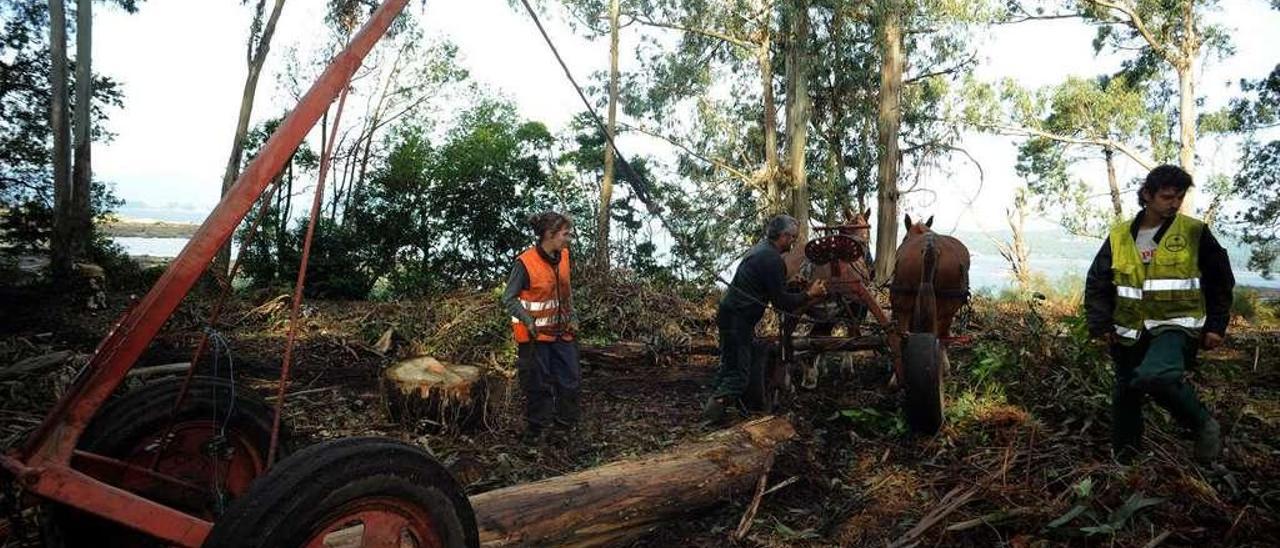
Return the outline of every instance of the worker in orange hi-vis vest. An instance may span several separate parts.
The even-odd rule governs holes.
[[[527,398],[526,413],[527,426],[521,440],[527,444],[536,445],[542,442],[549,430],[566,437],[580,418],[579,396],[581,373],[578,361],[578,350],[574,340],[577,324],[573,310],[570,283],[571,261],[568,247],[571,236],[572,223],[568,217],[553,211],[533,216],[530,223],[538,243],[519,254],[514,264],[501,302],[510,314],[513,334],[518,345],[518,371],[520,384]]]

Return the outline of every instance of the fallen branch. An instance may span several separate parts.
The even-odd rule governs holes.
[[[946,527],[946,530],[952,532],[968,530],[979,526],[996,524],[1017,517],[1034,514],[1036,510],[1029,508],[1021,507],[1008,510],[1002,510],[994,512],[969,520],[955,523]]]
[[[924,533],[948,515],[967,503],[977,491],[973,489],[960,493],[960,487],[956,487],[945,495],[937,507],[924,516],[917,525],[890,545],[890,548],[904,548],[915,543]]]
[[[732,536],[734,541],[739,541],[745,537],[751,526],[755,515],[758,510],[761,500],[764,494],[767,483],[768,474],[772,466],[775,456],[775,452],[770,452],[763,467],[763,470],[758,481],[755,494],[747,510],[742,517],[738,526]]]

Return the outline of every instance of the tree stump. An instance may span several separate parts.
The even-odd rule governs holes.
[[[414,429],[437,431],[456,431],[470,429],[483,422],[489,398],[490,380],[478,366],[446,364],[431,357],[422,356],[398,362],[385,370],[383,376],[383,392],[388,412],[392,419]]]

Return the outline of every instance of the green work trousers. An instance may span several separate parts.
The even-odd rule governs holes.
[[[1180,425],[1192,430],[1198,430],[1209,417],[1208,411],[1198,398],[1193,387],[1184,379],[1186,366],[1194,360],[1198,342],[1186,333],[1178,330],[1168,330],[1155,335],[1144,332],[1138,342],[1131,346],[1115,345],[1111,346],[1111,355],[1115,363],[1115,382],[1112,405],[1113,419],[1113,447],[1118,453],[1135,451],[1140,447],[1144,428],[1143,408],[1147,395],[1168,412]]]

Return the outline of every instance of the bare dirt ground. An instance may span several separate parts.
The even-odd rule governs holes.
[[[1073,318],[1019,304],[978,301],[969,328],[975,344],[950,351],[952,369],[947,383],[948,421],[940,435],[919,439],[906,433],[883,361],[868,355],[852,355],[845,366],[828,368],[818,389],[796,393],[787,410],[800,435],[778,455],[767,484],[783,486],[765,497],[743,546],[964,546],[1153,545],[1280,546],[1280,334],[1273,328],[1235,325],[1227,347],[1206,355],[1193,381],[1223,426],[1227,450],[1219,467],[1199,467],[1191,461],[1189,443],[1163,413],[1148,405],[1147,454],[1131,467],[1114,463],[1109,452],[1109,368],[1102,354],[1073,338]],[[583,422],[572,439],[533,449],[520,444],[522,397],[514,386],[492,402],[484,428],[442,434],[393,422],[387,415],[377,375],[395,359],[372,352],[371,345],[388,326],[396,329],[400,356],[426,351],[492,367],[511,367],[499,331],[476,325],[458,332],[458,318],[494,312],[489,294],[428,303],[311,303],[299,348],[286,416],[297,445],[348,435],[386,435],[422,445],[443,461],[471,494],[584,469],[621,458],[655,452],[706,434],[696,421],[715,366],[715,357],[681,356],[659,365],[584,368]],[[110,312],[69,314],[50,297],[5,295],[12,306],[0,321],[0,368],[29,356],[66,349],[88,354],[131,297],[113,293]],[[238,378],[267,395],[273,392],[285,330],[280,310],[260,307],[272,299],[262,294],[235,306],[221,332],[229,342]],[[0,382],[0,441],[10,446],[35,424],[74,370],[74,365],[33,378]],[[725,546],[752,496],[743,492],[686,519],[664,525],[632,543],[636,546]],[[139,366],[187,361],[207,306],[185,304]]]

